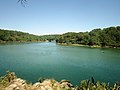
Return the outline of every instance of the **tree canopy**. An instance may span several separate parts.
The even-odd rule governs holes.
[[[0,43],[5,42],[28,42],[49,41],[56,41],[56,43],[71,45],[72,44],[80,44],[84,45],[95,46],[93,45],[104,47],[104,46],[115,47],[120,47],[120,26],[115,26],[117,27],[111,27],[100,29],[101,28],[95,29],[91,30],[93,31],[87,32],[78,32],[80,33],[72,32],[68,32],[61,35],[47,35],[39,36],[31,34],[18,31],[6,30],[0,29]]]
[[[27,33],[18,31],[10,30],[6,30],[0,29],[0,43],[11,42],[39,42],[43,41],[41,42],[47,41],[51,41],[56,40],[59,35],[45,35],[39,36]]]
[[[31,34],[18,31],[6,30],[0,29],[0,42],[25,42],[38,41],[42,41],[42,39],[38,36]]]
[[[61,35],[56,41],[58,43],[65,43],[69,45],[70,44],[80,44],[94,46],[92,45],[105,46],[116,47],[120,47],[120,26],[115,26],[117,27],[111,27],[100,29],[100,28],[92,30],[93,31],[87,32],[78,32],[80,33],[69,32]]]

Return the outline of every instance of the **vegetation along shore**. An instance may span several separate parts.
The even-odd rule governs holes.
[[[45,35],[39,36],[31,34],[18,31],[8,30],[6,30],[0,29],[0,43],[13,42],[41,42],[52,41],[56,41],[57,44],[64,45],[82,46],[97,47],[105,47],[116,48],[120,48],[120,26],[115,26],[117,27],[111,27],[100,29],[100,28],[92,30],[93,31],[87,32],[78,32],[80,33],[73,32],[69,32],[59,35],[60,34],[52,35]]]
[[[120,85],[117,81],[114,85],[115,86],[110,86],[110,83],[105,83],[97,81],[96,82],[92,76],[91,80],[84,80],[79,83],[81,84],[77,86],[77,85],[75,86],[70,83],[71,82],[67,80],[63,80],[59,81],[59,82],[53,79],[42,79],[42,78],[37,81],[37,82],[33,84],[31,83],[27,83],[26,80],[24,80],[16,76],[14,72],[11,72],[7,71],[5,76],[1,76],[0,79],[0,90],[120,90]]]
[[[83,46],[98,47],[104,47],[119,48],[120,46],[120,26],[116,26],[118,27],[111,27],[100,29],[100,28],[92,30],[93,31],[87,32],[81,32],[77,33],[73,32],[69,32],[61,35],[59,37],[56,41],[58,43],[62,45],[70,45],[79,46]]]

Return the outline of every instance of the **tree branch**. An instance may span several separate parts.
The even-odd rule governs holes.
[[[18,2],[20,2],[22,6],[26,7],[25,6],[26,2],[27,4],[27,0],[18,0]]]

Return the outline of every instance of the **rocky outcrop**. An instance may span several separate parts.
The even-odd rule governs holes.
[[[92,78],[91,80],[85,80],[81,81],[80,86],[74,86],[69,82],[71,81],[66,80],[62,80],[59,82],[53,79],[42,79],[42,78],[39,80],[40,81],[33,84],[29,83],[30,84],[26,83],[26,81],[20,78],[16,78],[18,77],[14,74],[16,73],[10,72],[6,72],[8,73],[4,76],[0,78],[0,90],[120,90],[120,83],[118,82],[117,81],[114,85],[114,87],[110,87],[109,83],[102,83],[98,81],[96,83],[93,77]]]
[[[66,90],[71,89],[69,90],[74,90],[76,89],[72,87],[73,85],[69,82],[66,80],[63,81],[63,80],[59,82],[56,81],[52,79],[48,79],[44,80],[42,83],[36,82],[38,83],[33,84],[33,87],[37,90]]]
[[[4,90],[68,90],[68,89],[72,90],[76,90],[70,82],[66,80],[61,80],[63,81],[58,82],[53,79],[47,79],[40,83],[41,82],[36,82],[35,84],[31,85],[27,84],[25,80],[18,78],[19,79],[15,79],[12,81],[10,83]]]
[[[14,79],[14,80],[10,82],[9,86],[6,87],[5,90],[26,90],[27,85],[25,80],[23,80],[19,78],[18,79]]]

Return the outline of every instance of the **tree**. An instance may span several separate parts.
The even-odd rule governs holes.
[[[100,38],[101,29],[95,29],[89,32],[90,38],[89,45],[100,45],[100,40],[99,36]]]
[[[118,27],[110,27],[102,29],[98,28],[99,29],[95,29],[89,32],[78,32],[80,33],[69,32],[61,35],[56,41],[58,43],[73,44],[80,44],[93,46],[94,45],[103,46],[116,47],[120,47],[120,26],[116,26]]]

